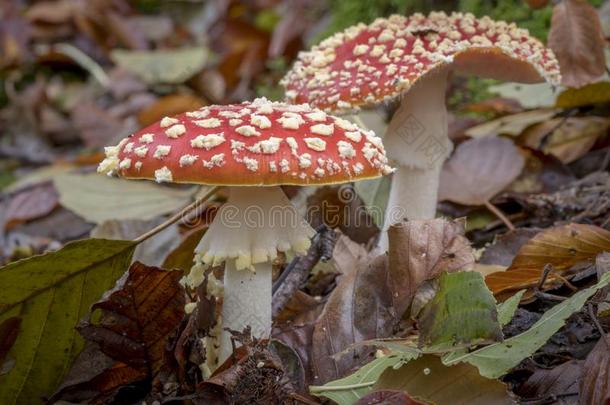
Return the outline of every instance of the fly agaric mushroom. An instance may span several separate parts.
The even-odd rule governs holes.
[[[291,105],[270,102],[263,98],[235,105],[211,106],[162,120],[122,140],[118,146],[106,148],[106,158],[100,165],[97,171],[131,179],[152,179],[158,182],[204,184],[230,187],[228,202],[222,206],[197,248],[196,263],[187,279],[192,288],[204,281],[204,268],[225,263],[224,298],[222,313],[223,327],[240,331],[249,325],[255,337],[267,336],[271,329],[272,263],[278,251],[305,254],[310,244],[311,230],[278,186],[283,185],[317,185],[342,183],[361,179],[374,178],[392,171],[388,165],[381,139],[371,131],[365,131],[348,121],[328,115],[307,105]],[[230,335],[224,331],[221,335],[221,361],[231,352]]]
[[[407,17],[395,15],[387,19],[378,19],[370,25],[358,24],[332,36],[310,51],[301,53],[293,68],[282,81],[289,102],[305,102],[322,109],[336,112],[354,110],[364,106],[372,106],[401,96],[401,102],[388,127],[384,140],[388,155],[396,164],[385,220],[386,228],[406,217],[413,219],[430,219],[435,215],[441,165],[453,149],[448,135],[447,112],[445,104],[445,92],[449,71],[483,77],[527,83],[547,81],[554,85],[560,82],[559,65],[551,50],[512,23],[494,21],[487,17],[478,19],[470,14],[455,13],[448,15],[442,13],[431,13],[428,17],[418,14]]]

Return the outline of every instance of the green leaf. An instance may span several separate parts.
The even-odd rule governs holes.
[[[453,273],[442,273],[439,282],[439,289],[434,297],[422,310],[418,320],[419,332],[419,345],[429,350],[442,351],[453,349],[457,346],[469,346],[486,342],[494,342],[502,339],[502,332],[497,319],[496,304],[494,297],[487,287],[481,274],[477,272],[457,272]]]
[[[388,176],[383,176],[376,179],[360,181],[354,183],[354,187],[358,195],[362,200],[368,212],[377,226],[382,229],[384,219],[385,211],[387,207],[391,182],[391,178]]]
[[[513,317],[516,310],[524,294],[527,290],[524,289],[519,291],[511,297],[505,301],[497,305],[498,320],[502,326],[506,325],[510,322]]]
[[[124,180],[102,176],[96,173],[84,174],[61,174],[55,177],[54,184],[60,196],[61,205],[71,210],[88,221],[100,224],[109,220],[122,220],[131,219],[150,220],[164,214],[176,211],[189,203],[197,190],[197,187],[186,189],[171,188],[158,185],[153,182]]]
[[[371,391],[373,386],[384,371],[390,367],[397,368],[409,361],[416,358],[420,355],[417,351],[408,352],[394,353],[383,357],[378,358],[367,364],[354,373],[344,378],[330,382],[323,386],[310,386],[310,392],[315,395],[326,397],[336,402],[340,405],[350,405],[366,394]]]
[[[0,376],[0,403],[4,405],[40,403],[43,396],[50,396],[63,379],[73,361],[85,344],[74,328],[82,317],[89,312],[90,306],[101,297],[104,291],[108,290],[125,271],[129,265],[136,243],[129,241],[115,241],[95,239],[67,243],[61,250],[12,263],[0,269],[0,314],[0,324],[13,317],[21,318],[20,331],[6,359],[14,363],[7,373]]]
[[[550,309],[527,331],[498,343],[490,345],[470,353],[458,352],[448,354],[443,359],[444,365],[451,365],[461,362],[467,362],[474,365],[478,368],[481,375],[490,378],[498,378],[506,373],[545,344],[547,340],[565,324],[565,320],[576,311],[580,310],[587,300],[597,291],[610,283],[610,273],[605,273],[596,285],[578,292],[568,299]]]
[[[195,47],[169,50],[139,51],[113,50],[110,55],[112,60],[119,66],[136,75],[145,81],[150,84],[166,83],[169,84],[180,84],[187,80],[202,69],[206,64],[209,58],[209,52],[205,47]]]

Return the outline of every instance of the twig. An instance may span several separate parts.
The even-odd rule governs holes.
[[[542,272],[541,277],[537,285],[535,286],[534,291],[535,296],[541,299],[544,299],[552,301],[565,301],[566,297],[559,296],[554,294],[547,293],[542,291],[543,286],[545,283],[550,273],[550,272],[554,270],[552,265],[548,264],[544,266]]]
[[[215,194],[217,193],[220,188],[219,185],[211,188],[205,195],[198,199],[164,222],[147,232],[134,239],[134,242],[140,243],[148,239],[157,234],[171,225],[185,217],[186,215],[196,209],[200,206]]]
[[[610,350],[610,336],[607,335],[593,310],[593,306],[592,303],[588,303],[587,307],[589,316],[600,333],[602,340],[603,338],[607,348]]]
[[[326,261],[332,257],[332,252],[336,239],[336,235],[334,231],[323,224],[319,229],[306,256],[297,257],[287,266],[273,286],[272,313],[274,317],[281,311],[289,300],[305,281],[313,267],[321,260]]]
[[[504,214],[501,210],[494,205],[488,200],[487,199],[484,203],[486,208],[502,221],[508,229],[512,231],[515,230],[515,227],[509,219]]]

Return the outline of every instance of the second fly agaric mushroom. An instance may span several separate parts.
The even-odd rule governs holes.
[[[271,329],[272,262],[280,251],[303,254],[308,250],[312,229],[299,215],[278,185],[309,185],[332,184],[377,177],[391,172],[381,140],[370,131],[365,131],[348,121],[328,115],[307,105],[289,105],[258,99],[237,105],[211,106],[162,120],[124,139],[118,146],[106,148],[106,158],[100,165],[98,171],[132,179],[152,179],[158,182],[187,183],[230,186],[230,193],[227,203],[221,207],[197,248],[196,263],[186,281],[193,287],[204,281],[204,268],[225,263],[224,291],[222,315],[223,328],[241,331],[249,325],[255,337],[267,337]],[[221,335],[221,361],[231,353],[230,335],[225,331]]]
[[[435,216],[440,171],[442,164],[453,148],[449,139],[445,95],[447,80],[450,71],[503,80],[532,83],[546,80],[555,85],[560,82],[559,65],[551,50],[512,23],[494,21],[487,17],[478,19],[470,14],[454,13],[448,16],[444,13],[432,13],[428,16],[417,14],[407,17],[395,15],[387,19],[378,19],[370,25],[358,24],[332,36],[308,52],[302,52],[294,66],[282,81],[289,102],[305,102],[328,111],[352,111],[364,106],[372,106],[402,96],[400,105],[389,124],[384,141],[389,156],[397,166],[392,182],[385,223],[386,228],[406,217],[413,219],[427,219]]]

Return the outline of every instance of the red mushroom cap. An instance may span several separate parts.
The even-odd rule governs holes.
[[[300,185],[341,183],[359,179],[374,178],[391,172],[381,140],[371,131],[365,131],[349,121],[334,117],[305,105],[289,105],[282,103],[273,103],[263,98],[234,105],[215,105],[171,117],[167,117],[121,141],[118,146],[106,148],[107,157],[100,165],[97,171],[135,179],[153,179],[159,182],[190,183],[217,185],[256,185],[267,186],[287,184]]]
[[[456,71],[491,78],[529,83],[538,82],[546,80],[553,84],[560,84],[559,66],[554,54],[539,41],[529,35],[527,30],[518,28],[515,24],[492,20],[488,17],[477,19],[471,14],[454,13],[448,16],[444,13],[431,13],[428,17],[418,14],[407,17],[395,15],[387,19],[378,19],[370,25],[360,24],[349,28],[328,38],[310,51],[301,53],[293,68],[282,80],[289,102],[306,103],[330,111],[358,109],[362,105],[372,105],[393,98],[406,91],[418,80],[439,68],[450,65]]]

